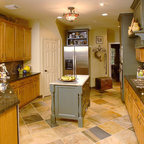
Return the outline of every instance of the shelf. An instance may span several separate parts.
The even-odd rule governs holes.
[[[86,40],[88,38],[68,38],[68,40]]]
[[[81,45],[66,45],[69,46],[88,46],[88,44],[83,44]]]
[[[138,37],[137,36],[141,38],[141,40],[144,40],[144,30],[139,30],[141,31],[136,31],[132,34],[127,37],[132,38]]]
[[[80,29],[82,30],[78,29],[74,29],[72,30],[68,30],[66,33],[66,45],[69,46],[88,46],[88,29]]]

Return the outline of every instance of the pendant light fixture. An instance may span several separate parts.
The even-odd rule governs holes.
[[[75,8],[73,7],[68,7],[68,10],[71,12],[67,13],[65,13],[62,15],[66,17],[66,21],[67,20],[71,22],[72,22],[80,15],[77,13],[75,13]]]

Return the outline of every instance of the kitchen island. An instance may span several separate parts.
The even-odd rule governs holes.
[[[52,112],[51,117],[51,121],[52,125],[55,125],[56,123],[56,118],[62,118],[69,119],[78,120],[78,125],[79,127],[83,127],[83,119],[88,106],[90,106],[90,95],[89,80],[89,76],[87,75],[77,75],[76,81],[72,82],[63,82],[59,80],[58,80],[55,82],[50,83],[50,88],[52,99],[52,105],[51,110]]]

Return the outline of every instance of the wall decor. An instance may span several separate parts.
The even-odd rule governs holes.
[[[96,36],[96,44],[103,44],[103,36]]]

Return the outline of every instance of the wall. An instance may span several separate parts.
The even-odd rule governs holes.
[[[40,85],[40,92],[43,96],[44,91],[43,86],[43,68],[42,53],[43,43],[44,39],[53,40],[57,40],[61,41],[61,48],[62,49],[63,42],[63,39],[62,32],[64,29],[62,24],[58,23],[56,25],[56,23],[55,19],[50,19],[50,18],[47,20],[39,21],[33,20],[35,21],[31,21],[32,35],[32,46],[31,61],[28,61],[23,64],[26,65],[28,64],[31,65],[32,69],[32,72],[41,72]],[[62,57],[62,50],[61,50],[61,54],[60,52],[61,57]],[[62,72],[62,65],[61,67],[61,74]],[[62,58],[61,58],[61,64],[62,62]]]
[[[105,28],[92,28],[91,30],[90,28],[89,34],[89,38],[90,54],[90,73],[91,79],[90,77],[91,82],[90,85],[91,87],[95,87],[95,78],[100,77],[107,76],[107,68],[106,63],[107,59],[107,57],[105,62],[105,58],[103,54],[102,56],[102,61],[101,61],[95,57],[95,55],[93,51],[94,49],[98,47],[99,44],[96,44],[96,36],[102,36],[103,38],[103,44],[100,44],[102,48],[106,49],[107,51],[107,29]]]
[[[120,42],[120,34],[119,29],[113,29],[115,30],[109,29],[108,29],[107,33],[108,43],[119,42]]]

